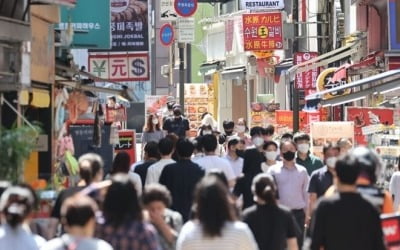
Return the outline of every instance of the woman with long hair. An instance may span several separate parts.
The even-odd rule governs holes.
[[[159,117],[155,114],[151,114],[149,115],[148,115],[146,123],[143,129],[142,138],[142,144],[146,144],[148,142],[153,141],[158,143],[160,139],[164,138],[164,133],[161,128],[160,123]]]
[[[112,177],[112,183],[108,189],[103,204],[103,209],[104,223],[98,227],[97,233],[97,237],[106,241],[112,245],[116,249],[123,250],[146,249],[152,250],[159,249],[159,246],[155,229],[152,225],[144,222],[143,219],[142,209],[140,205],[135,187],[128,175],[124,174],[117,174]]]
[[[259,174],[253,179],[252,188],[256,205],[248,208],[243,212],[243,221],[248,224],[256,240],[260,250],[282,250],[286,249],[291,250],[298,250],[298,248],[296,236],[300,231],[290,210],[287,208],[277,205],[276,194],[277,196],[277,188],[271,175],[264,173]]]
[[[130,177],[135,186],[136,190],[138,193],[138,195],[141,195],[142,191],[142,184],[140,176],[132,171],[130,171],[130,156],[127,152],[123,151],[117,153],[112,164],[112,168],[110,174],[112,176],[119,173],[126,174]]]
[[[222,183],[216,176],[206,176],[198,185],[195,194],[195,211],[196,215],[194,220],[187,222],[182,229],[177,242],[177,250],[207,250],[212,249],[249,250],[258,249],[250,229],[244,223],[237,221],[234,212],[232,205],[229,201],[228,194],[229,192],[227,186]]]

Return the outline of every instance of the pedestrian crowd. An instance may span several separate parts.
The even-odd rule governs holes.
[[[210,117],[205,117],[209,122],[202,125],[196,138],[187,139],[188,124],[178,108],[174,108],[172,116],[162,123],[168,135],[164,136],[159,125],[159,117],[149,115],[144,136],[143,160],[131,166],[128,153],[121,152],[116,155],[110,173],[103,173],[104,165],[101,156],[89,152],[78,159],[80,180],[76,187],[70,187],[60,192],[52,210],[52,215],[59,223],[53,238],[39,236],[30,229],[32,214],[38,202],[35,192],[27,185],[1,186],[0,210],[2,223],[0,230],[0,249],[88,250],[95,249],[149,249],[208,250],[215,249],[250,250],[254,249],[269,250],[328,249],[341,250],[387,250],[381,225],[380,214],[398,211],[399,174],[395,174],[391,187],[393,196],[387,191],[375,185],[380,175],[381,161],[374,151],[364,147],[351,148],[351,142],[343,138],[338,145],[330,143],[323,146],[323,160],[310,153],[310,136],[304,133],[285,134],[275,139],[274,126],[247,128],[245,120],[223,122],[223,133],[218,132]],[[398,202],[393,206],[393,199]]]

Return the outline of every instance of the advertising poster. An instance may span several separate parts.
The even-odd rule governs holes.
[[[375,147],[376,152],[379,154],[382,160],[383,165],[381,179],[379,180],[383,183],[379,183],[385,188],[389,188],[389,185],[391,177],[396,170],[397,165],[398,166],[399,162],[400,150],[400,146],[377,146],[379,147]]]
[[[294,130],[293,129],[293,111],[283,110],[277,110],[276,113],[276,117],[277,131],[281,131],[285,132]],[[310,112],[300,111],[299,114],[299,130],[305,132],[309,133],[310,129],[310,124],[314,122],[319,122],[321,117],[320,112]]]
[[[279,12],[270,12],[268,13],[261,13],[243,14],[243,26],[244,48],[245,51],[253,51],[268,50],[283,49],[283,37],[282,18],[282,14]]]
[[[185,98],[185,113],[190,123],[190,137],[194,137],[197,136],[197,132],[202,120],[201,117],[203,113],[208,112],[213,113],[214,107],[213,99],[214,101],[212,85],[206,84],[196,84],[190,83],[192,84],[185,84],[184,94]],[[179,87],[178,92],[179,94]]]
[[[167,95],[146,95],[145,98],[145,113],[146,117],[151,114],[157,114],[158,118],[162,118],[164,113],[165,114],[168,110],[167,105]]]
[[[295,81],[295,87],[299,89],[314,89],[316,88],[316,84],[317,78],[319,74],[319,68],[317,68],[298,74],[296,74]],[[296,52],[294,56],[294,64],[296,65],[310,60],[318,56],[318,52]]]
[[[354,123],[355,143],[358,145],[368,145],[368,136],[363,134],[363,128],[372,125],[377,125],[381,124],[388,125],[392,125],[394,121],[393,120],[393,109],[385,108],[374,108],[352,107],[346,107],[346,121],[353,121]]]
[[[325,143],[338,143],[339,139],[344,138],[348,139],[352,142],[354,142],[354,122],[314,122],[310,124],[311,148],[313,154],[323,159],[323,147]]]
[[[131,162],[130,163],[131,165],[136,162],[136,132],[133,130],[120,130],[119,132],[118,130],[119,138],[119,144],[115,145],[114,149],[116,154],[119,152],[124,151],[128,153],[130,157]]]
[[[253,127],[257,126],[266,127],[269,125],[275,125],[276,118],[275,113],[275,111],[279,109],[280,105],[279,103],[275,104],[259,103],[252,103],[251,106],[251,115],[250,126]]]

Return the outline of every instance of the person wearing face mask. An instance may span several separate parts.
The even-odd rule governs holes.
[[[333,184],[334,170],[337,158],[339,155],[340,149],[337,145],[330,143],[324,144],[323,150],[325,166],[322,168],[315,170],[311,175],[310,181],[308,189],[309,197],[309,202],[307,218],[306,222],[308,224],[311,217],[311,213],[314,208],[317,199],[324,195],[328,188]]]
[[[240,138],[240,139],[245,141],[246,147],[248,147],[252,146],[252,142],[251,139],[248,134],[249,130],[247,126],[246,120],[243,118],[239,118],[235,128],[235,130],[237,134]]]
[[[231,166],[236,176],[237,177],[238,177],[242,174],[243,166],[243,158],[239,157],[237,153],[237,150],[240,142],[240,138],[236,136],[233,136],[228,139],[228,146],[227,144],[228,151],[227,155],[224,157],[227,159]]]
[[[308,197],[307,186],[308,188],[309,177],[305,168],[295,162],[296,144],[292,141],[283,141],[280,145],[281,156],[283,160],[282,164],[277,164],[271,167],[267,171],[267,173],[273,176],[276,182],[279,192],[279,203],[291,209],[294,216],[301,230],[301,233],[298,238],[299,249],[302,249],[305,220],[305,216],[307,211]]]
[[[147,121],[143,129],[142,138],[142,148],[147,143],[151,141],[157,142],[158,143],[163,137],[164,139],[164,134],[160,127],[159,120],[158,116],[155,114],[151,114],[147,117]]]
[[[278,152],[277,153],[278,148],[278,144],[273,141],[266,141],[263,147],[265,154],[266,161],[261,164],[261,168],[263,172],[267,172],[268,168],[272,166],[277,164]]]
[[[234,133],[234,129],[235,125],[233,121],[229,120],[224,120],[222,126],[223,124],[224,133],[220,134],[218,139],[218,143],[221,145],[226,143],[228,137],[231,136],[235,135]]]
[[[213,134],[213,130],[211,125],[202,125],[199,130],[199,136],[210,135],[212,135]]]
[[[179,138],[184,138],[188,136],[189,136],[189,132],[190,128],[189,126],[189,122],[187,118],[183,117],[182,113],[181,108],[179,105],[175,105],[173,109],[173,116],[166,119],[163,125],[163,130],[168,134],[172,133],[176,134]]]
[[[320,168],[324,165],[322,161],[317,157],[310,153],[310,137],[308,134],[300,132],[301,133],[296,133],[294,136],[294,142],[295,142],[297,146],[297,150],[296,163],[303,166],[307,169],[308,174],[311,175],[313,171]]]
[[[255,176],[261,172],[261,163],[265,161],[263,146],[264,145],[263,132],[264,128],[257,126],[251,129],[250,133],[254,147],[248,149],[244,152],[243,159],[244,159],[243,164],[242,178],[238,179],[234,189],[235,196],[239,197],[243,194],[243,209],[252,206],[254,203],[253,195],[251,189],[252,181]]]

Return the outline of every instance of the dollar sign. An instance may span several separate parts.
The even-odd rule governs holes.
[[[139,59],[136,59],[132,61],[132,68],[133,66],[132,73],[136,76],[140,76],[144,74],[146,70],[144,66],[144,64],[145,64],[143,60]]]

